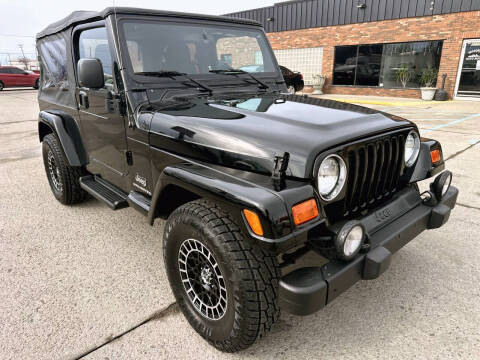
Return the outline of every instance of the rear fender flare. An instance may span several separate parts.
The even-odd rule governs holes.
[[[69,115],[59,111],[41,111],[39,115],[39,125],[38,123],[39,139],[41,143],[45,135],[45,131],[43,131],[44,125],[48,126],[53,133],[55,133],[59,140],[70,166],[79,167],[88,164],[88,157],[80,133],[77,122]]]

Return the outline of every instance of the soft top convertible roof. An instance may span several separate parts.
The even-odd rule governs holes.
[[[121,14],[146,15],[152,15],[170,17],[177,17],[194,19],[198,19],[218,21],[251,25],[262,26],[259,22],[253,20],[237,18],[225,16],[218,16],[197,14],[167,11],[148,9],[125,7],[109,7],[100,12],[90,11],[76,11],[64,18],[56,22],[51,24],[37,34],[36,38],[39,39],[43,37],[57,33],[71,26],[81,23],[101,20],[114,13]]]

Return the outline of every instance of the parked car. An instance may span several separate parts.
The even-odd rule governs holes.
[[[37,45],[43,70],[39,96],[40,110],[38,128],[46,174],[53,195],[61,204],[71,205],[84,201],[88,193],[114,210],[131,207],[143,214],[151,226],[156,218],[166,219],[163,237],[163,257],[170,285],[179,306],[194,329],[217,349],[232,352],[244,349],[269,330],[279,317],[279,309],[298,315],[308,315],[324,307],[361,279],[376,279],[389,267],[393,254],[426,229],[436,229],[447,223],[459,192],[451,183],[452,175],[445,167],[440,142],[420,136],[416,124],[402,118],[352,104],[286,94],[287,87],[261,24],[245,19],[128,8],[108,8],[100,12],[75,12],[37,34]],[[264,70],[251,73],[240,68],[260,59]],[[427,192],[420,193],[416,182],[436,176]],[[318,264],[304,263],[306,254],[313,251],[324,257]],[[49,223],[57,220],[44,214]]]
[[[39,75],[32,72],[26,71],[14,66],[0,66],[0,91],[5,88],[12,87],[32,87],[38,90],[39,80]]]
[[[303,76],[300,72],[296,72],[292,71],[285,67],[280,65],[279,67],[281,71],[283,77],[286,83],[287,89],[290,94],[294,94],[296,92],[301,91],[304,87],[304,83]]]

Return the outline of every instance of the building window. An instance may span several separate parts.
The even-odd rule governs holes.
[[[254,64],[257,65],[263,65],[263,56],[261,51],[255,51],[254,56]]]
[[[333,85],[379,86],[387,88],[402,88],[404,83],[406,88],[417,88],[422,86],[420,80],[424,69],[430,67],[438,69],[441,55],[442,41],[431,41],[427,42],[418,42],[345,46],[335,47]],[[403,77],[404,82],[400,81],[400,72],[407,73]]]
[[[220,59],[220,60],[226,64],[229,64],[227,65],[232,66],[232,54],[221,54]]]
[[[408,43],[384,44],[383,62],[381,72],[381,81],[380,85],[389,88],[400,88],[404,86],[399,79],[399,73],[403,72],[407,73],[406,78],[405,87],[410,88],[418,88],[423,86],[420,80],[424,69],[430,67],[438,69],[439,68],[442,46],[442,41],[432,41],[428,42],[416,42]],[[433,85],[436,86],[436,81]]]

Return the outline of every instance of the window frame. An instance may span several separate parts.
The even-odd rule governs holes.
[[[80,48],[79,46],[80,34],[84,31],[90,30],[102,27],[106,29],[107,39],[111,60],[112,75],[113,81],[113,86],[116,90],[117,88],[115,72],[115,57],[113,45],[114,41],[110,35],[109,27],[107,25],[105,20],[102,20],[90,23],[81,25],[75,27],[72,33],[72,42],[71,40],[73,54],[72,61],[73,59],[74,78],[75,76],[76,87],[80,87],[78,79],[78,71],[77,66],[80,59]],[[106,85],[103,86],[106,88]]]
[[[247,29],[263,32],[265,43],[265,50],[271,57],[275,72],[267,72],[255,73],[255,77],[260,79],[271,80],[278,79],[281,75],[276,58],[264,29],[255,25],[250,25],[230,23],[226,23],[209,20],[172,18],[144,15],[146,16],[119,16],[117,20],[119,43],[121,50],[122,63],[129,78],[138,84],[146,85],[153,84],[160,84],[167,87],[178,87],[179,81],[171,78],[160,78],[136,74],[133,68],[130,57],[127,50],[127,41],[123,24],[125,22],[131,22],[135,21],[140,22],[151,23],[156,22],[166,24],[197,25],[195,26],[215,25],[224,26],[230,28]],[[228,75],[222,75],[212,76],[212,74],[188,74],[192,78],[201,81],[213,82],[220,82],[224,83],[226,78],[235,82],[235,78]]]

